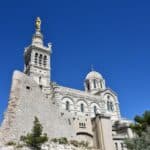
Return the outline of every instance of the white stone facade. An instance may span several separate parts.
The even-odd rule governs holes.
[[[12,86],[10,94],[9,104],[7,110],[5,114],[4,120],[0,129],[0,143],[4,144],[10,141],[18,141],[21,135],[24,135],[30,131],[32,127],[33,123],[34,116],[38,117],[44,128],[44,132],[48,134],[49,138],[63,137],[67,137],[69,140],[74,139],[80,141],[88,141],[89,145],[94,148],[100,148],[106,150],[125,150],[123,143],[124,138],[134,136],[129,128],[130,121],[122,119],[120,114],[119,103],[117,95],[115,92],[106,86],[105,80],[100,73],[95,71],[91,71],[85,78],[85,91],[82,91],[61,86],[51,81],[51,66],[50,62],[52,49],[50,43],[48,47],[43,46],[43,36],[39,28],[37,28],[32,40],[32,44],[26,48],[24,54],[25,62],[24,73],[15,70],[12,80]],[[111,143],[114,146],[107,146]]]

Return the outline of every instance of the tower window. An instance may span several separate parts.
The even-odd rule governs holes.
[[[87,89],[90,90],[89,80],[87,83]]]
[[[42,63],[42,54],[40,54],[39,59],[39,64],[41,67]]]
[[[34,61],[37,66],[38,53],[35,53],[35,60]]]
[[[93,80],[94,88],[96,88],[96,80],[95,79]]]
[[[84,105],[83,102],[80,106],[81,112],[84,112]]]
[[[102,85],[102,81],[100,81],[100,83],[101,89],[103,86]]]
[[[47,56],[44,56],[43,63],[44,67],[46,67],[47,63]]]
[[[70,104],[67,100],[66,103],[66,110],[68,110],[69,112],[70,108]]]

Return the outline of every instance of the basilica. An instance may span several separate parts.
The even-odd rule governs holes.
[[[24,70],[23,72],[15,70],[13,74],[8,106],[4,115],[4,119],[0,128],[0,144],[4,144],[10,141],[18,141],[22,135],[24,135],[31,131],[33,124],[34,117],[37,116],[42,124],[44,132],[48,135],[49,139],[61,137],[65,137],[70,140],[73,139],[79,141],[87,141],[93,149],[108,150],[126,150],[124,143],[124,138],[132,138],[133,134],[130,128],[131,121],[121,117],[118,98],[116,92],[106,86],[106,82],[103,76],[99,72],[92,70],[85,76],[84,85],[85,90],[83,91],[56,84],[56,82],[51,81],[51,66],[52,44],[50,43],[46,47],[43,42],[43,36],[41,30],[41,21],[38,16],[35,22],[35,32],[33,35],[31,44],[24,49]]]

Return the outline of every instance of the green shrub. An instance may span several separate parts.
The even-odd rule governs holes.
[[[66,137],[62,137],[60,138],[55,138],[51,139],[52,142],[66,145],[67,143],[68,145],[68,141]]]
[[[17,144],[13,141],[10,141],[6,143],[6,145],[11,146],[12,144],[12,146]]]
[[[58,142],[58,139],[56,138],[54,138],[50,140],[53,142],[56,143]]]
[[[83,147],[88,148],[89,147],[89,143],[86,141],[82,141],[80,142],[76,140],[70,140],[70,144],[76,147]]]
[[[75,140],[70,140],[70,144],[76,147],[80,146],[79,145],[79,142]]]
[[[82,147],[86,147],[86,149],[89,145],[90,144],[86,141],[81,141],[80,143],[79,141],[79,146]]]
[[[42,126],[39,121],[37,117],[35,117],[34,122],[33,129],[32,127],[32,132],[27,134],[26,136],[22,136],[21,135],[20,140],[24,142],[27,146],[36,150],[41,150],[41,145],[49,140],[48,139],[48,138],[46,133],[42,134],[43,127]]]
[[[19,144],[15,147],[18,148],[22,148],[24,145],[23,144]]]
[[[64,145],[68,144],[68,141],[66,137],[61,137],[63,138],[58,139],[59,144],[64,144]]]

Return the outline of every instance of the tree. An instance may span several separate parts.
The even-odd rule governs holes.
[[[132,139],[126,139],[125,142],[126,145],[128,150],[150,150],[150,127],[149,129],[148,127],[147,132],[143,132],[142,131],[141,136],[138,136]]]
[[[39,121],[37,117],[35,117],[34,120],[34,124],[32,130],[32,132],[27,134],[26,136],[21,136],[20,139],[22,141],[28,146],[33,149],[37,150],[41,150],[41,145],[49,140],[48,139],[48,138],[46,133],[42,134],[43,127],[42,126]]]
[[[135,134],[136,134],[134,138],[130,139],[126,139],[125,141],[126,147],[127,145],[128,150],[150,150],[150,111],[145,111],[143,115],[141,116],[137,116],[134,118],[135,122],[135,123],[131,125],[131,128]]]
[[[150,111],[145,111],[143,115],[141,116],[137,116],[139,115],[135,116],[134,121],[135,119],[135,123],[131,125],[131,129],[139,136],[143,135],[142,134],[142,132],[146,132],[147,129],[150,125]]]

